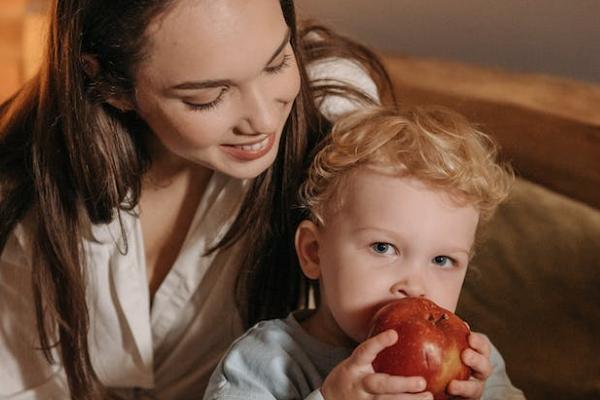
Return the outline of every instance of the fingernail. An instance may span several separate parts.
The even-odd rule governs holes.
[[[418,390],[425,390],[426,386],[426,381],[423,379],[421,379],[418,384]]]

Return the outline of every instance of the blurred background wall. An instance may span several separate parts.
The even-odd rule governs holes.
[[[384,51],[424,57],[451,59],[507,69],[518,72],[537,72],[600,83],[600,0],[360,0],[300,0],[296,2],[300,16],[316,18],[361,41]]]
[[[459,61],[506,69],[511,71],[541,73],[600,84],[600,0],[335,0],[296,0],[299,16],[306,18],[315,18],[362,42],[382,51],[415,56]],[[0,0],[0,102],[11,94],[36,70],[41,50],[44,24],[43,13],[50,0]]]
[[[21,86],[23,82],[34,74],[37,69],[41,55],[45,24],[44,14],[48,4],[48,0],[0,0],[0,102],[12,94]]]

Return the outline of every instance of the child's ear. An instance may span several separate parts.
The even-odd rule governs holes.
[[[319,279],[321,273],[320,269],[319,250],[319,231],[317,226],[312,221],[304,220],[299,225],[296,231],[295,238],[295,245],[301,268],[306,277],[314,280]]]

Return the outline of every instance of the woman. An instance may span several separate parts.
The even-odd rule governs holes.
[[[372,98],[389,83],[382,69],[369,52],[322,29],[296,30],[293,1],[193,0],[55,0],[52,5],[47,54],[38,75],[0,108],[0,355],[0,398],[99,398],[104,396],[174,398],[199,397],[222,352],[243,329],[260,319],[284,316],[306,298],[307,286],[300,276],[290,239],[301,216],[295,209],[296,193],[312,150],[330,125],[314,103],[330,118]],[[311,81],[303,65],[311,64]]]

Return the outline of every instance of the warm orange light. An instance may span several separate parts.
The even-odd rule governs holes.
[[[44,16],[47,0],[1,0],[0,5],[0,79],[2,83],[0,87],[0,101],[4,100],[16,91],[25,81],[33,76],[38,69],[42,53],[46,20]]]

